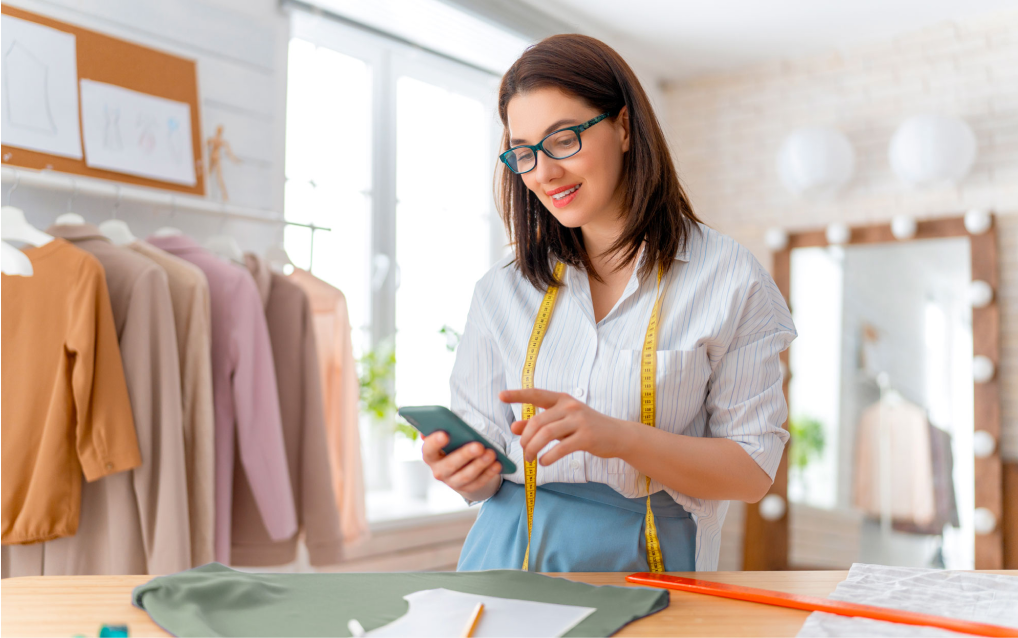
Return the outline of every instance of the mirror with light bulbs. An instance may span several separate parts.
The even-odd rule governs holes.
[[[967,216],[921,221],[902,216],[886,224],[850,227],[841,223],[811,232],[768,231],[766,241],[774,252],[774,277],[792,312],[799,336],[782,356],[791,441],[771,492],[759,503],[746,507],[743,569],[848,569],[853,562],[955,569],[1002,569],[1003,561],[1002,521],[1008,514],[1002,497],[999,393],[996,370],[999,359],[999,313],[994,292],[998,284],[996,230],[989,212],[972,210]]]

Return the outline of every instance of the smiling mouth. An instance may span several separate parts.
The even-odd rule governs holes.
[[[578,184],[568,189],[558,192],[550,196],[554,200],[560,200],[565,198],[576,192],[581,186],[581,184]]]

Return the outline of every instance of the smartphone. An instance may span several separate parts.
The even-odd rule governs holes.
[[[516,472],[516,465],[481,434],[467,424],[450,410],[442,406],[406,406],[398,409],[398,414],[405,419],[422,434],[426,436],[438,431],[445,431],[449,437],[449,442],[442,450],[448,454],[468,443],[476,441],[495,452],[496,458],[501,465],[501,474],[511,474]]]

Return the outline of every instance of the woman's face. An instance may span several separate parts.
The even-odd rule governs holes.
[[[534,169],[519,176],[562,225],[573,228],[592,223],[613,223],[619,214],[617,196],[621,177],[623,156],[629,149],[628,114],[624,108],[618,117],[605,119],[581,133],[581,150],[573,156],[559,160],[552,159],[543,153],[537,153],[537,164]],[[514,96],[507,105],[507,115],[510,133],[510,146],[525,144],[534,145],[555,130],[584,123],[601,113],[580,99],[555,88],[544,88]],[[563,197],[554,197],[575,188],[574,192]]]

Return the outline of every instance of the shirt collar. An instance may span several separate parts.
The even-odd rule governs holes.
[[[91,224],[61,224],[49,226],[46,231],[48,234],[59,237],[71,242],[87,240],[99,240],[110,243],[109,239],[103,235],[101,231],[95,226]]]
[[[171,235],[163,236],[151,235],[145,241],[152,245],[169,252],[176,253],[182,252],[205,251],[194,239],[182,234],[180,235]]]

